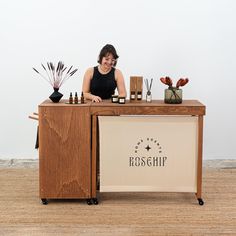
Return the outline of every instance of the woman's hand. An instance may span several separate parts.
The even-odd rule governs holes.
[[[115,72],[115,77],[117,84],[117,88],[119,96],[124,96],[125,98],[127,94],[126,91],[125,85],[124,78],[120,70],[118,69],[116,69]]]
[[[102,102],[102,99],[98,96],[93,95],[91,100],[93,101],[91,102]]]

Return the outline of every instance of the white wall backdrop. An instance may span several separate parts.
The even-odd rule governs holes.
[[[109,42],[115,46],[120,56],[117,67],[124,73],[127,88],[129,92],[129,75],[141,75],[145,78],[154,78],[153,97],[157,99],[162,99],[165,86],[159,82],[159,77],[168,75],[176,81],[179,77],[188,77],[190,82],[184,89],[184,99],[197,99],[206,105],[207,109],[204,126],[204,159],[236,158],[235,137],[236,127],[235,123],[236,109],[235,103],[236,83],[236,1],[232,0],[124,0],[117,1],[101,0],[66,0],[42,0],[38,1],[26,0],[0,0],[0,95],[1,106],[0,113],[0,158],[37,158],[38,154],[34,147],[36,132],[37,122],[26,118],[30,113],[37,110],[37,106],[52,93],[52,88],[32,70],[32,66],[39,68],[41,62],[64,60],[65,65],[73,65],[79,68],[79,72],[59,89],[64,94],[64,98],[68,97],[70,92],[81,91],[83,75],[87,68],[96,64],[98,54],[102,46]]]

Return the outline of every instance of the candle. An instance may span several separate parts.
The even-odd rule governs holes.
[[[118,95],[112,95],[111,99],[112,103],[118,103]]]
[[[119,104],[125,104],[125,97],[119,97],[118,100]]]

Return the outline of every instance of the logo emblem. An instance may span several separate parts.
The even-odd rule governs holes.
[[[155,153],[162,153],[162,148],[160,144],[157,139],[151,138],[147,137],[149,138],[144,139],[140,139],[135,146],[134,154],[135,152],[135,154],[139,153],[144,150],[145,148],[148,153],[151,150],[155,151]]]
[[[148,138],[142,138],[138,140],[134,147],[134,152],[132,156],[129,156],[129,166],[132,167],[163,167],[166,165],[167,157],[163,155],[163,151],[162,147],[160,143],[157,139],[150,137],[146,137]]]

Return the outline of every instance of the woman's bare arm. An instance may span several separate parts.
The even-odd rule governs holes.
[[[83,84],[82,89],[85,99],[92,100],[94,102],[100,102],[103,100],[98,96],[96,96],[90,93],[90,85],[93,74],[94,68],[89,68],[85,73],[83,81]]]
[[[115,72],[115,76],[117,83],[117,88],[119,96],[126,97],[127,95],[125,85],[124,78],[122,72],[118,69],[116,69]]]

